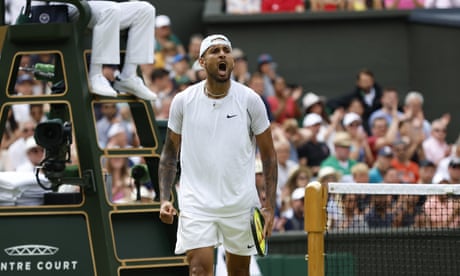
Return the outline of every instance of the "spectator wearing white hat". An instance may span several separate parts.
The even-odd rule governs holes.
[[[311,113],[315,113],[321,116],[322,120],[321,128],[320,128],[317,139],[328,144],[331,150],[333,151],[332,140],[334,133],[340,125],[340,121],[342,120],[344,113],[344,108],[337,108],[331,116],[329,116],[326,110],[325,102],[324,98],[312,92],[308,92],[302,99],[302,105],[305,116]]]
[[[41,146],[37,145],[35,138],[31,136],[26,139],[25,147],[25,151],[28,159],[17,166],[16,171],[27,172],[34,172],[36,166],[39,166],[40,162],[43,160],[44,156],[44,150]]]
[[[328,166],[324,166],[326,167],[322,167],[318,173],[317,178],[317,179],[321,184],[325,185],[329,183],[330,182],[338,182],[341,177],[341,174],[332,167]]]
[[[299,160],[299,164],[304,165],[309,167],[314,175],[318,173],[320,166],[321,162],[325,160],[330,154],[329,148],[327,144],[323,142],[318,140],[318,134],[320,130],[321,125],[323,121],[321,116],[315,113],[311,113],[306,115],[303,122],[303,127],[310,132],[310,138],[304,143],[298,147],[297,151]]]
[[[303,231],[304,229],[304,203],[305,187],[300,187],[298,188],[297,188],[292,192],[291,199],[292,216],[288,218],[284,226],[284,230],[287,231]]]
[[[325,122],[329,123],[329,118],[325,108],[323,99],[316,94],[312,92],[307,92],[302,98],[302,110],[304,114],[304,115],[308,115],[310,113],[315,113],[321,116]]]
[[[172,25],[170,17],[166,15],[157,15],[155,21],[155,51],[161,51],[167,41],[171,41],[176,45],[177,51],[180,54],[186,55],[185,47],[179,38],[173,33],[172,29]]]
[[[374,158],[371,150],[367,140],[367,134],[362,126],[362,122],[361,117],[357,114],[353,112],[350,112],[344,115],[343,121],[343,125],[346,132],[350,135],[352,143],[350,150],[350,158],[359,162],[364,162],[369,165],[372,165]]]
[[[129,147],[128,138],[128,133],[131,131],[128,131],[128,126],[127,124],[123,124],[120,122],[114,122],[110,127],[107,134],[108,140],[107,145],[108,149],[114,146],[122,148]]]

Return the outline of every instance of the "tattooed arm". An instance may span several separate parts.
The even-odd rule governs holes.
[[[159,176],[160,198],[161,205],[160,210],[160,217],[161,221],[165,223],[172,224],[177,211],[172,204],[170,200],[172,187],[176,178],[178,154],[180,145],[181,137],[180,135],[175,133],[168,128],[165,143],[161,154],[159,168]]]
[[[256,136],[257,145],[259,149],[263,166],[263,171],[265,179],[265,183],[266,199],[264,205],[262,209],[264,215],[265,221],[264,234],[265,232],[266,238],[270,236],[272,231],[274,218],[274,214],[276,206],[276,189],[278,173],[277,168],[277,159],[273,144],[272,136],[270,127],[262,133]]]

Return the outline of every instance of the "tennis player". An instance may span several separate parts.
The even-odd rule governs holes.
[[[260,96],[247,87],[230,79],[234,64],[231,42],[224,35],[210,35],[201,42],[199,62],[206,72],[207,79],[196,84],[176,95],[171,104],[167,134],[160,160],[159,173],[160,195],[161,202],[160,219],[165,223],[172,224],[177,211],[171,203],[171,188],[175,181],[177,158],[180,152],[181,176],[178,202],[180,211],[175,254],[185,253],[190,267],[190,275],[213,275],[214,248],[221,244],[225,247],[227,267],[229,275],[249,275],[250,256],[256,254],[256,250],[250,227],[250,211],[252,206],[260,206],[255,183],[255,155],[257,146],[263,165],[263,170],[266,180],[266,198],[262,211],[266,222],[264,230],[266,237],[270,237],[274,216],[277,176],[277,161],[266,111]]]

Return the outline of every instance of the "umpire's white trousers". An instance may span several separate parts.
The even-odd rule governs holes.
[[[155,8],[150,3],[141,1],[131,2],[89,1],[88,3],[91,9],[91,19],[88,27],[92,29],[93,33],[92,38],[92,46],[91,63],[100,64],[120,64],[120,31],[129,28],[126,49],[125,63],[140,64],[149,64],[153,63],[154,57],[154,36]]]

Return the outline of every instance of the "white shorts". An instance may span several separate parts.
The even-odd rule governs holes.
[[[182,254],[192,249],[208,247],[217,247],[222,244],[226,251],[236,255],[247,256],[258,254],[257,253],[251,232],[250,221],[250,211],[245,214],[232,217],[198,217],[191,214],[180,213],[178,224],[177,239],[175,251],[176,254]]]

